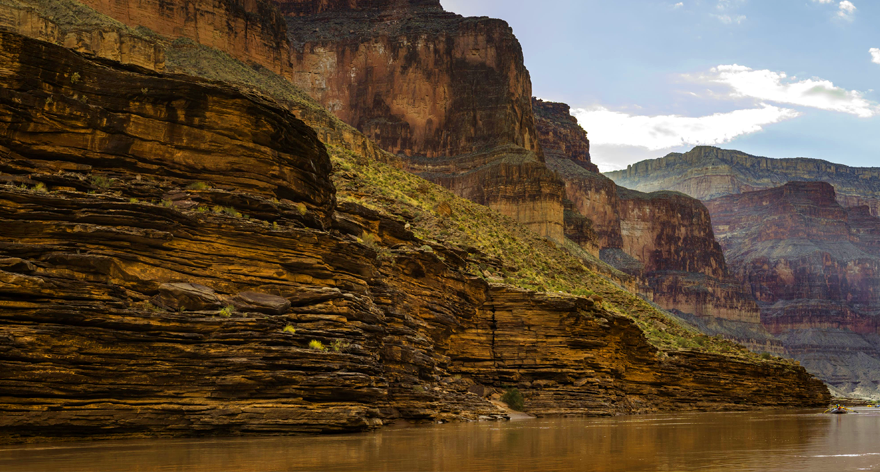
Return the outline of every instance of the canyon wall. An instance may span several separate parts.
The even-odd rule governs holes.
[[[158,74],[86,58],[55,45],[0,31],[0,225],[0,360],[0,437],[4,441],[63,436],[169,435],[361,431],[400,419],[428,421],[506,417],[484,397],[507,384],[523,390],[527,411],[539,414],[612,414],[697,409],[734,409],[761,406],[820,406],[831,400],[826,388],[801,367],[785,362],[691,351],[657,351],[632,318],[617,315],[596,300],[530,292],[469,275],[465,257],[479,257],[452,246],[418,240],[404,222],[350,202],[337,205],[327,148],[314,131],[274,100],[214,82]],[[642,301],[623,292],[630,310]]]
[[[586,250],[595,252],[606,262],[622,271],[639,278],[642,294],[665,309],[681,313],[706,332],[724,334],[745,343],[754,349],[781,353],[781,346],[761,327],[758,306],[730,275],[721,248],[715,239],[708,211],[699,201],[676,192],[658,192],[647,194],[622,188],[599,173],[589,159],[589,140],[566,105],[534,99],[533,104],[538,121],[540,143],[544,147],[548,166],[562,178],[573,207],[567,214],[566,226],[569,238],[577,242]],[[575,234],[579,217],[590,218],[589,237]]]
[[[777,188],[721,197],[705,203],[713,216],[713,225],[735,274],[747,287],[761,306],[762,324],[782,339],[791,355],[840,391],[874,395],[880,390],[880,347],[878,333],[878,321],[880,314],[880,248],[877,243],[880,232],[880,219],[870,215],[868,207],[843,208],[839,203],[832,185],[822,182],[792,182]]]
[[[662,190],[672,190],[681,192],[704,201],[721,196],[777,187],[791,181],[829,182],[835,189],[838,201],[843,207],[868,206],[872,215],[880,217],[880,168],[855,168],[816,159],[800,158],[778,159],[754,156],[737,151],[705,146],[699,146],[686,153],[672,153],[662,158],[643,161],[631,165],[625,170],[610,172],[606,175],[622,186],[646,192]]]
[[[347,123],[351,124],[387,151],[402,156],[409,170],[453,190],[456,194],[511,216],[535,231],[558,242],[563,242],[563,185],[544,166],[531,105],[531,84],[519,43],[506,22],[485,18],[465,18],[445,11],[435,1],[324,2],[276,0],[287,19],[294,83]]]

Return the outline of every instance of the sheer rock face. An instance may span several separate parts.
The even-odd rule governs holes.
[[[625,189],[593,170],[595,166],[589,160],[589,144],[586,134],[569,111],[568,105],[535,100],[534,104],[541,144],[545,151],[548,166],[559,174],[566,186],[566,192],[573,206],[566,219],[567,232],[575,231],[580,216],[592,219],[588,234],[568,236],[586,250],[595,252],[607,263],[640,279],[644,293],[663,308],[702,317],[714,317],[737,323],[757,325],[760,321],[757,306],[729,275],[721,248],[715,240],[708,212],[699,201],[681,194],[666,192],[646,194]],[[752,346],[772,344],[767,333],[754,325],[745,336],[739,328],[728,334]],[[708,331],[726,333],[722,328],[717,327]],[[778,343],[770,350],[779,351]]]
[[[506,22],[484,18],[466,18],[443,11],[438,2],[417,1],[339,2],[278,2],[287,17],[295,83],[348,124],[353,125],[385,150],[404,156],[408,169],[463,196],[514,218],[540,234],[561,242],[563,238],[563,185],[544,167],[531,106],[531,84],[519,44]]]
[[[828,390],[800,367],[774,362],[741,362],[726,356],[656,352],[632,320],[606,311],[590,300],[525,292],[467,275],[462,251],[437,244],[429,251],[401,223],[351,203],[336,207],[327,154],[313,131],[274,103],[215,84],[90,61],[62,48],[0,32],[0,179],[16,185],[0,185],[0,363],[0,438],[4,441],[38,437],[150,434],[175,435],[360,431],[397,419],[433,421],[505,416],[473,391],[515,384],[526,396],[526,410],[539,414],[608,414],[676,410],[827,404]],[[393,257],[385,258],[355,238],[368,227]],[[168,311],[150,302],[158,296],[166,303],[176,296],[179,311]]]
[[[803,158],[777,159],[754,156],[737,151],[700,146],[684,154],[672,153],[663,158],[643,161],[629,166],[626,170],[610,172],[606,175],[622,186],[642,191],[672,190],[681,192],[704,201],[722,196],[778,187],[790,181],[828,182],[834,187],[838,201],[842,207],[868,206],[872,215],[880,217],[880,168],[854,168],[819,160]]]
[[[274,0],[278,7],[285,15],[300,16],[312,15],[329,12],[353,12],[372,11],[391,12],[416,8],[428,9],[442,12],[443,10],[439,0]]]
[[[869,215],[869,207],[842,208],[831,184],[819,182],[791,182],[781,187],[708,200],[707,205],[713,216],[713,225],[736,276],[745,283],[761,305],[763,325],[783,339],[790,353],[831,384],[845,392],[877,393],[880,369],[857,361],[846,374],[833,368],[833,359],[861,354],[873,358],[875,364],[880,364],[880,344],[877,340],[880,305],[880,219]],[[850,341],[851,348],[839,340],[849,337]]]
[[[545,101],[533,97],[533,108],[536,119],[537,130],[539,134],[539,141],[546,155],[552,155],[557,158],[568,159],[592,172],[599,173],[598,167],[591,162],[590,145],[586,132],[578,123],[576,118],[570,114],[570,106],[566,104]]]
[[[269,0],[152,0],[82,0],[81,3],[130,27],[146,27],[158,34],[175,38],[185,38],[222,51],[245,62],[262,66],[283,76],[290,76],[289,49],[284,18]]]

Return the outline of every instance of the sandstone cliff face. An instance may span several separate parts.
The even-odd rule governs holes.
[[[568,159],[592,172],[599,173],[598,167],[591,162],[590,145],[586,132],[578,123],[576,118],[570,114],[570,106],[563,103],[548,102],[533,97],[533,110],[535,114],[537,130],[539,135],[539,141],[546,156],[550,154],[557,158]]]
[[[867,205],[874,216],[880,216],[880,168],[853,168],[820,160],[803,158],[777,159],[754,156],[737,151],[700,146],[685,154],[672,153],[663,158],[644,161],[628,166],[627,170],[608,172],[608,176],[620,185],[642,191],[672,190],[681,192],[701,200],[706,200],[726,195],[776,187],[792,181],[828,182],[835,188],[838,203],[845,207]]]
[[[778,188],[728,196],[708,201],[707,206],[713,216],[713,225],[736,276],[745,283],[761,306],[763,324],[771,331],[782,336],[790,353],[831,384],[846,392],[877,393],[880,370],[873,368],[858,374],[859,366],[843,376],[828,364],[829,357],[820,359],[822,353],[832,357],[866,355],[880,360],[875,339],[878,332],[877,316],[880,311],[880,255],[876,242],[880,220],[870,215],[867,207],[841,208],[831,184],[816,182],[791,182]],[[844,337],[856,338],[867,336],[847,348],[839,340]],[[828,331],[839,334],[828,337]],[[823,348],[822,339],[829,339]],[[862,344],[871,349],[859,349]],[[864,362],[853,364],[864,367]]]
[[[513,217],[535,231],[560,243],[563,239],[563,185],[544,167],[531,106],[531,82],[523,61],[521,48],[510,27],[503,21],[484,18],[465,18],[443,11],[438,2],[414,1],[347,2],[278,1],[279,7],[287,15],[294,83],[347,123],[357,128],[387,151],[404,156],[409,170],[443,185],[460,195]]]
[[[327,151],[311,129],[273,101],[209,82],[153,74],[91,61],[59,47],[0,32],[0,177],[11,185],[0,185],[0,305],[0,412],[0,433],[4,440],[64,435],[284,433],[365,430],[395,419],[430,420],[505,416],[482,396],[503,384],[515,384],[525,393],[527,410],[540,414],[583,413],[585,407],[597,407],[595,414],[691,409],[736,408],[740,405],[820,405],[830,400],[826,388],[799,367],[777,362],[737,361],[721,355],[656,351],[635,323],[588,299],[536,294],[467,275],[464,250],[417,240],[404,223],[352,203],[336,206]],[[381,245],[356,238],[369,230]],[[310,340],[323,342],[327,350],[309,348]]]
[[[290,72],[286,28],[283,18],[269,0],[150,0],[128,1],[106,0],[82,0],[81,3],[126,25],[147,28],[155,33],[175,38],[186,38],[224,52],[247,63],[258,64],[280,75],[289,76]]]
[[[748,344],[752,348],[780,353],[780,348],[759,325],[760,320],[757,306],[729,274],[721,248],[715,240],[708,211],[698,200],[674,192],[640,193],[620,187],[594,170],[595,166],[589,161],[589,142],[585,133],[570,114],[567,105],[536,100],[534,104],[541,144],[544,148],[548,166],[561,176],[573,208],[566,216],[567,233],[585,249],[596,252],[605,262],[640,279],[642,294],[664,308],[700,318],[716,318],[711,328],[704,321],[691,320],[709,333],[723,333]],[[573,235],[581,214],[592,221],[589,234]]]

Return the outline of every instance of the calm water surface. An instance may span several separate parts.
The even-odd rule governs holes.
[[[537,419],[500,423],[488,422],[393,428],[365,434],[315,437],[286,437],[223,439],[138,440],[62,443],[0,447],[0,471],[272,471],[299,470],[338,471],[680,471],[833,471],[880,470],[880,409],[860,408],[857,415],[823,415],[815,411],[783,411],[740,413],[696,413],[599,419]]]

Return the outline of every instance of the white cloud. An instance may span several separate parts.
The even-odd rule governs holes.
[[[795,105],[852,114],[864,118],[872,117],[880,112],[880,107],[864,98],[860,91],[850,91],[836,86],[830,81],[815,78],[797,81],[788,78],[784,72],[775,72],[768,70],[756,70],[736,64],[732,65],[721,65],[711,69],[709,73],[698,78],[702,81],[730,86],[733,90],[730,96],[736,98],[753,98],[759,100]]]
[[[837,16],[848,21],[852,21],[856,10],[857,9],[853,3],[847,0],[839,2],[839,8]]]
[[[683,2],[679,2],[675,4],[674,3],[673,8],[676,9],[680,8],[684,6],[684,4]]]
[[[813,0],[814,3],[826,4],[830,4],[834,2],[836,0]]]
[[[723,15],[718,15],[715,14],[711,15],[723,23],[728,24],[737,23],[735,24],[740,24],[748,18],[744,15],[739,15],[733,16],[725,14]]]
[[[869,51],[872,57],[872,62],[878,64],[880,64],[880,48],[871,48]]]
[[[738,136],[761,131],[763,126],[800,116],[796,111],[761,103],[761,108],[736,110],[728,113],[717,113],[709,116],[697,117],[686,117],[677,115],[641,116],[615,111],[599,106],[583,109],[576,109],[572,112],[584,129],[589,130],[591,143],[598,145],[636,146],[653,150],[667,149],[680,146],[707,145],[716,145],[731,141]]]

